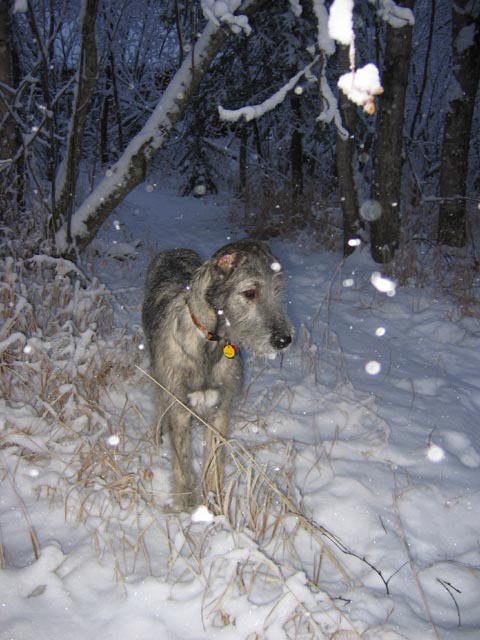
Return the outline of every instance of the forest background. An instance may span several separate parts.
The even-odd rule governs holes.
[[[352,6],[354,40],[334,43],[326,28],[332,3],[316,0],[305,2],[161,0],[77,1],[42,0],[31,2],[0,0],[0,210],[4,251],[47,251],[77,259],[108,216],[131,189],[148,178],[152,166],[173,177],[180,193],[201,195],[227,189],[249,235],[268,238],[308,227],[323,243],[350,253],[359,242],[368,244],[376,262],[395,262],[400,270],[433,248],[443,260],[446,247],[462,247],[461,258],[475,268],[475,223],[478,212],[480,154],[478,92],[480,69],[480,2],[473,0],[336,1],[337,8],[347,17]],[[340,74],[371,63],[377,65],[384,92],[360,107],[336,88]]]

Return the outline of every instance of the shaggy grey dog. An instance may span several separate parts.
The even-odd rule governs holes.
[[[190,407],[216,430],[216,434],[207,428],[203,475],[203,493],[220,507],[223,478],[223,454],[222,437],[226,437],[231,405],[240,392],[242,381],[242,361],[238,348],[244,347],[257,354],[271,357],[289,345],[292,339],[292,327],[282,307],[282,283],[281,266],[265,243],[252,240],[243,240],[223,246],[204,264],[193,250],[185,249],[163,251],[154,258],[147,271],[142,318],[150,355],[153,376],[183,403]],[[176,507],[181,510],[189,510],[197,500],[191,456],[191,415],[167,393],[157,387],[156,400],[157,429],[170,435],[172,451],[173,485]]]

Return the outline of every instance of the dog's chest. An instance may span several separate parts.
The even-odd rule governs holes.
[[[224,345],[217,342],[204,344],[201,355],[202,365],[199,374],[207,381],[214,380],[218,382],[223,380],[228,381],[241,375],[242,367],[242,361],[240,353],[236,354],[234,358],[229,358],[224,355]]]

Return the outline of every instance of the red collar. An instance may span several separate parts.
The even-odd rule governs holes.
[[[207,340],[212,341],[219,341],[222,339],[218,335],[208,330],[198,319],[190,310],[190,315],[193,322],[197,328],[205,334]]]
[[[190,310],[190,315],[193,322],[196,327],[203,333],[204,333],[207,340],[217,342],[223,339],[217,334],[213,333],[206,328]],[[229,359],[233,359],[237,353],[237,349],[234,345],[227,341],[223,348],[223,353],[225,357]]]

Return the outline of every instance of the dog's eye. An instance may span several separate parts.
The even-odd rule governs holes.
[[[247,300],[253,300],[257,297],[257,293],[256,289],[249,289],[241,293]]]

